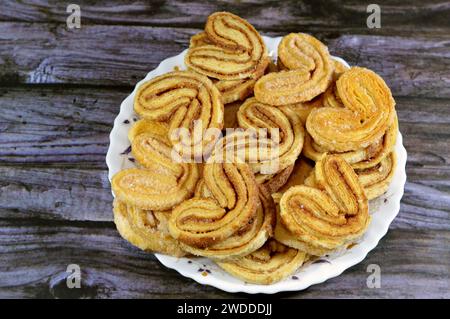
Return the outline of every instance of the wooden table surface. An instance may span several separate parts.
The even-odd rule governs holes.
[[[419,297],[450,298],[450,6],[450,2],[433,0],[419,1],[377,1],[381,8],[381,29],[369,29],[366,25],[366,4],[359,1],[135,1],[73,1],[81,6],[81,29],[67,30],[66,4],[59,1],[1,1],[0,9],[0,297],[43,297],[147,298],[246,297],[244,293],[232,295],[208,286],[202,286],[161,265],[155,258],[132,247],[119,237],[112,220],[111,204],[112,199],[105,161],[109,133],[121,102],[132,90],[135,84],[164,59],[177,54],[187,47],[190,36],[202,29],[208,13],[227,9],[247,19],[263,34],[273,36],[299,31],[313,34],[328,44],[331,53],[344,58],[351,64],[370,68],[381,74],[391,88],[396,100],[401,130],[408,153],[407,182],[400,212],[387,234],[364,261],[335,278],[301,292],[277,294],[277,297],[298,298],[351,298],[378,297],[410,298]],[[82,289],[67,289],[65,280],[67,264],[79,264],[82,271]],[[381,268],[381,289],[369,289],[366,285],[368,264],[378,264]]]

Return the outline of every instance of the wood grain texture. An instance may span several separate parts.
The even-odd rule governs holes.
[[[91,168],[105,167],[105,156],[109,143],[109,135],[114,119],[118,113],[122,100],[131,92],[130,88],[99,89],[88,87],[72,87],[63,89],[57,86],[24,86],[20,87],[0,87],[0,107],[5,110],[0,116],[0,162],[10,164],[32,164],[40,165],[51,163],[55,165],[74,165],[78,167],[87,166]]]
[[[64,25],[11,23],[0,23],[0,63],[4,63],[0,71],[0,84],[28,83],[35,84],[54,84],[61,83],[102,85],[133,85],[161,62],[165,58],[176,55],[188,47],[189,37],[200,29],[184,29],[160,27],[89,25],[77,30],[67,30]],[[397,36],[342,35],[331,37],[323,36],[315,34],[328,44],[331,53],[344,58],[352,65],[359,65],[371,68],[386,79],[394,94],[398,96],[413,96],[450,98],[450,75],[446,70],[450,69],[450,40],[448,35],[415,36],[414,39]],[[284,32],[269,32],[273,36],[286,34]]]
[[[140,25],[203,28],[204,22],[209,14],[216,11],[229,11],[243,16],[262,31],[299,32],[297,31],[312,32],[319,31],[333,33],[341,32],[364,33],[374,33],[366,25],[368,3],[363,3],[355,0],[343,2],[338,0],[308,0],[304,1],[290,0],[283,1],[273,0],[255,0],[190,1],[159,0],[126,2],[118,0],[104,1],[81,0],[77,1],[82,11],[82,24]],[[437,0],[416,1],[412,6],[410,2],[397,0],[377,1],[380,6],[382,14],[382,28],[375,31],[379,34],[404,34],[409,35],[413,28],[415,33],[433,33],[444,32],[450,28],[448,18],[450,11],[450,5],[447,1]],[[54,0],[47,1],[37,0],[24,2],[17,0],[5,0],[0,13],[0,20],[9,21],[54,23],[65,23],[68,16],[66,12],[67,4]]]
[[[104,158],[109,144],[109,133],[121,102],[129,93],[130,89],[124,88],[119,90],[106,88],[72,87],[61,90],[57,87],[37,86],[5,87],[0,89],[0,106],[4,112],[0,116],[0,164],[0,186],[0,208],[5,209],[6,216],[39,216],[50,219],[89,220],[111,221],[110,205],[111,199]],[[397,98],[397,108],[405,146],[408,151],[408,181],[402,207],[402,211],[393,227],[402,227],[406,228],[425,227],[432,229],[450,229],[450,193],[449,189],[450,171],[448,164],[450,160],[450,150],[447,146],[450,134],[446,128],[450,126],[450,100],[441,99]],[[29,199],[19,204],[10,202],[10,197],[16,198],[25,197]]]
[[[211,287],[199,285],[164,267],[151,255],[135,249],[120,238],[112,222],[111,203],[112,199],[105,161],[111,127],[121,102],[132,90],[135,84],[164,59],[177,54],[187,47],[190,36],[202,29],[207,15],[212,11],[229,10],[245,17],[266,35],[275,36],[298,31],[311,33],[327,43],[332,54],[341,56],[350,63],[371,68],[383,76],[395,95],[401,130],[408,153],[407,173],[408,177],[400,212],[386,236],[364,261],[335,278],[302,292],[277,294],[285,298],[375,298],[450,298],[450,250],[450,82],[450,41],[450,2],[433,0],[417,1],[413,4],[395,0],[377,2],[382,8],[382,29],[366,28],[366,5],[356,1],[143,1],[78,1],[82,10],[82,29],[66,30],[66,4],[56,1],[28,1],[2,1],[0,14],[0,170],[0,297],[145,298],[248,297],[244,294],[231,295]],[[82,289],[67,289],[65,283],[67,264],[78,263],[83,271]],[[382,272],[382,289],[369,289],[366,285],[368,264],[379,264]]]
[[[0,240],[4,243],[0,248],[3,262],[0,266],[2,275],[0,285],[0,297],[37,297],[146,298],[161,298],[168,297],[179,298],[244,297],[245,294],[232,295],[207,286],[199,286],[191,280],[178,275],[175,271],[166,269],[151,255],[137,250],[121,239],[113,227],[96,223],[59,223],[49,226],[45,223],[33,220],[21,222],[0,221]],[[282,293],[277,296],[288,298],[327,298],[331,297],[354,298],[393,297],[397,298],[422,297],[449,298],[448,264],[449,252],[440,242],[450,240],[450,233],[441,231],[403,231],[393,230],[364,261],[348,270],[342,275],[323,284],[313,286],[302,293]],[[68,264],[78,264],[82,271],[82,289],[68,289],[66,285],[67,268]],[[381,268],[381,289],[370,289],[366,287],[367,274],[366,269],[369,264],[378,264]]]
[[[66,83],[98,85],[129,85],[134,84],[144,76],[164,59],[177,54],[187,47],[189,37],[198,30],[147,27],[107,26],[86,26],[80,29],[69,30],[63,25],[50,24],[0,23],[0,62],[3,66],[0,70],[0,83],[15,84],[21,83],[44,84]]]

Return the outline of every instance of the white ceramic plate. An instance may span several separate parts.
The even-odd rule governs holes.
[[[284,291],[296,291],[305,289],[310,286],[324,281],[339,275],[345,270],[363,260],[368,253],[377,245],[379,241],[386,233],[390,224],[399,212],[401,199],[403,195],[406,178],[405,169],[407,154],[402,142],[402,137],[400,133],[397,139],[396,148],[398,160],[397,167],[393,180],[386,194],[370,202],[370,212],[373,218],[368,230],[358,244],[342,253],[322,258],[317,262],[301,267],[296,274],[280,282],[270,285],[261,285],[249,284],[233,277],[225,272],[210,260],[203,258],[178,258],[159,254],[155,254],[159,261],[167,267],[177,270],[181,274],[203,284],[210,285],[228,292],[265,293],[274,293]],[[180,54],[162,61],[158,67],[152,71],[140,82],[136,86],[132,93],[122,102],[119,113],[115,120],[110,136],[110,145],[105,159],[109,170],[108,176],[110,181],[112,176],[122,169],[135,166],[129,150],[130,143],[127,137],[128,131],[137,117],[133,110],[133,102],[136,89],[140,83],[162,74],[172,71],[176,68],[185,69],[184,60],[186,50]],[[272,58],[276,61],[277,48],[281,38],[263,37]],[[341,58],[333,57],[346,64]]]

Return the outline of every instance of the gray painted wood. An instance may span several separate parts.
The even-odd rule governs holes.
[[[31,24],[0,22],[2,33],[0,40],[0,60],[3,64],[0,74],[0,84],[59,84],[124,85],[133,85],[166,58],[177,54],[188,47],[189,36],[201,30],[162,27],[86,25],[80,29],[68,30],[65,25],[42,24]],[[385,78],[395,95],[450,98],[450,75],[447,71],[450,67],[449,39],[448,34],[442,35],[415,36],[413,40],[409,37],[395,36],[361,35],[340,35],[332,37],[322,36],[322,40],[329,45],[330,52],[345,59],[352,65],[359,65],[371,68]],[[285,34],[278,32],[268,32],[272,36]]]
[[[342,32],[372,33],[373,31],[366,28],[367,11],[367,3],[354,0],[344,2],[337,0],[308,0],[304,1],[290,0],[281,1],[275,0],[255,0],[187,1],[161,0],[127,2],[118,0],[104,1],[81,0],[76,3],[80,5],[83,15],[83,24],[140,25],[203,28],[204,22],[209,14],[216,11],[228,11],[240,14],[262,31],[273,30],[285,33],[302,31],[311,32],[326,32],[335,34]],[[410,35],[413,29],[415,34],[444,32],[449,27],[448,16],[450,12],[450,5],[448,1],[436,0],[415,1],[414,6],[409,2],[394,0],[383,0],[375,2],[381,6],[382,16],[382,28],[375,31],[379,34],[403,34]],[[40,0],[24,3],[20,1],[8,0],[2,7],[0,14],[0,20],[9,21],[32,22],[50,22],[65,23],[67,17],[66,8],[67,4],[54,0],[46,1]]]
[[[291,31],[310,32],[327,42],[331,52],[346,59],[351,63],[372,68],[383,76],[391,87],[396,98],[401,130],[408,153],[407,182],[400,212],[386,237],[366,259],[340,276],[302,292],[280,294],[276,296],[290,298],[317,298],[340,297],[357,298],[384,297],[405,298],[420,297],[449,298],[450,176],[450,96],[449,3],[441,1],[422,1],[413,6],[399,1],[382,1],[382,29],[370,30],[365,27],[365,6],[358,2],[290,1],[222,1],[218,2],[138,1],[133,3],[80,1],[82,9],[82,29],[69,31],[65,27],[65,7],[58,2],[38,0],[30,4],[19,1],[4,1],[0,15],[0,169],[0,297],[94,297],[182,298],[207,297],[246,297],[244,294],[231,295],[210,287],[200,285],[160,265],[152,255],[138,251],[120,238],[112,223],[111,196],[105,161],[111,127],[121,102],[131,91],[134,84],[163,59],[181,52],[187,45],[189,37],[200,30],[209,12],[226,9],[241,13],[267,35],[281,35]],[[77,262],[83,269],[83,289],[65,289],[66,266]],[[380,265],[382,272],[382,289],[366,288],[367,266],[373,263]]]
[[[0,222],[0,238],[3,244],[0,248],[3,261],[0,265],[2,275],[0,291],[0,297],[46,297],[147,298],[242,297],[246,294],[232,295],[207,286],[200,286],[194,282],[163,266],[152,255],[143,253],[132,247],[120,238],[114,228],[102,223],[79,222],[47,224],[41,221],[12,221]],[[448,267],[449,251],[441,242],[450,240],[449,232],[445,231],[413,230],[392,230],[378,246],[363,262],[353,267],[340,276],[318,285],[311,287],[302,293],[281,293],[277,297],[294,298],[357,298],[392,297],[396,298],[421,297],[449,298]],[[82,289],[68,289],[66,285],[67,269],[68,264],[78,264],[82,272]],[[366,288],[367,268],[371,264],[378,264],[381,269],[381,288],[377,289]]]

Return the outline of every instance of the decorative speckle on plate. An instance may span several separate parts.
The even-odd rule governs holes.
[[[130,153],[131,151],[131,145],[121,153],[119,154],[123,155],[126,155]]]
[[[192,264],[192,261],[190,260],[186,261],[189,263],[187,264]]]
[[[128,158],[129,161],[134,163],[135,161],[135,159],[133,158]]]
[[[205,270],[203,268],[199,268],[198,271],[199,272],[203,272]]]
[[[127,119],[123,121],[124,124],[128,124],[131,122]]]
[[[384,200],[384,203],[387,203],[388,201],[388,199],[386,197]]]
[[[294,275],[295,276],[290,277],[294,280],[298,280],[299,278],[298,277]]]
[[[138,119],[137,118],[133,118],[133,121],[136,122],[137,122]]]

